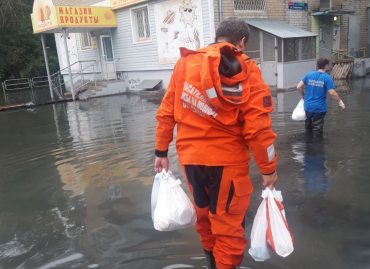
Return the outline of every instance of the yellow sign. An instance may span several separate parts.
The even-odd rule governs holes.
[[[60,27],[107,27],[111,26],[112,27],[117,26],[116,17],[114,12],[108,7],[83,7],[61,6],[56,6],[58,21]]]
[[[35,0],[33,7],[33,14],[31,14],[31,18],[33,26],[33,29],[34,33],[44,32],[45,31],[53,29],[58,27],[57,16],[55,8],[51,2],[50,0]]]
[[[142,2],[149,1],[147,0],[111,0],[111,7],[113,10],[128,6]]]
[[[54,29],[68,27],[84,27],[88,28],[97,27],[116,27],[117,24],[115,12],[108,7],[84,7],[62,6],[54,6],[50,0],[35,0],[31,17],[34,33],[38,33],[48,31]],[[50,31],[54,33],[58,31]]]

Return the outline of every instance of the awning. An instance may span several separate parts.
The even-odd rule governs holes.
[[[314,37],[318,35],[293,26],[291,25],[275,19],[245,19],[245,20],[248,24],[249,25],[271,34],[280,38],[293,38],[310,37]]]
[[[112,11],[110,7],[95,7],[91,6],[87,7],[75,6],[54,6],[50,0],[35,0],[33,7],[33,12],[31,15],[34,33],[61,33],[63,28],[68,28],[68,32],[81,32],[97,30],[99,29],[117,27],[116,16],[114,11]]]
[[[326,10],[328,11],[324,11],[316,12],[312,13],[312,16],[337,16],[353,14],[355,13],[355,11],[351,11],[335,10]]]

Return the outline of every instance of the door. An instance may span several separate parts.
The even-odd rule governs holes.
[[[360,24],[360,16],[358,15],[351,15],[349,16],[348,41],[348,54],[355,57],[359,50]]]
[[[263,41],[262,48],[263,46],[261,61],[261,72],[265,83],[270,86],[277,86],[277,60],[276,56],[277,54],[276,50],[277,46],[277,41],[275,37],[269,34],[263,33],[262,36],[262,43]]]
[[[334,20],[333,16],[320,16],[319,23],[319,57],[325,57],[330,59],[332,58],[333,40],[333,22]]]
[[[103,77],[108,80],[112,80],[117,78],[115,67],[112,44],[111,40],[111,36],[107,35],[102,35],[101,38],[101,42],[102,58],[101,62],[102,68]]]

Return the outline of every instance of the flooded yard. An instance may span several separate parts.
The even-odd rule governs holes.
[[[87,102],[65,103],[0,113],[0,269],[92,268],[121,269],[204,268],[206,264],[202,248],[195,230],[191,228],[172,232],[159,232],[154,230],[150,212],[150,199],[152,183],[155,175],[153,169],[156,121],[154,116],[162,100],[154,98],[121,95],[91,100]],[[275,145],[278,156],[278,169],[279,181],[276,186],[283,194],[288,222],[295,240],[295,250],[288,258],[274,257],[264,263],[257,263],[249,256],[247,247],[241,268],[298,269],[343,269],[349,268],[370,269],[370,208],[368,200],[370,189],[369,169],[370,157],[370,78],[352,81],[349,88],[345,86],[339,94],[346,105],[346,110],[340,112],[335,101],[328,100],[328,113],[325,119],[324,140],[313,140],[305,135],[304,123],[291,121],[291,114],[300,98],[298,92],[274,93],[275,111],[271,114],[274,130],[278,135]],[[261,176],[256,165],[251,164],[251,177],[254,187],[250,208],[247,213],[246,236],[249,240],[253,219],[261,200],[262,183]],[[170,147],[170,169],[184,182],[184,178],[178,161],[174,143]]]

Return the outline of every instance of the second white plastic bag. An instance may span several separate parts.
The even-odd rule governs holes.
[[[285,212],[283,204],[283,199],[280,191],[276,191],[275,189],[271,190],[269,188],[265,188],[268,194],[267,203],[267,216],[268,226],[266,236],[267,241],[275,252],[280,256],[286,257],[292,253],[294,249],[294,242],[293,237],[289,229],[286,219]]]
[[[152,216],[154,224],[154,228],[159,231],[170,231],[178,229],[183,229],[195,225],[196,219],[196,213],[193,205],[186,194],[180,186],[181,182],[180,180],[175,178],[172,172],[168,171],[168,173],[164,171],[157,174],[155,178],[152,193]]]
[[[298,104],[296,108],[294,110],[292,114],[292,119],[296,121],[302,121],[306,120],[306,114],[304,108],[304,101],[305,100],[301,99]]]
[[[266,199],[268,195],[267,191],[265,189],[262,193],[262,197],[263,199],[258,209],[253,223],[251,235],[251,248],[249,249],[249,253],[255,261],[264,261],[272,257],[272,251],[266,239],[266,234],[268,225],[267,216],[267,210]]]

